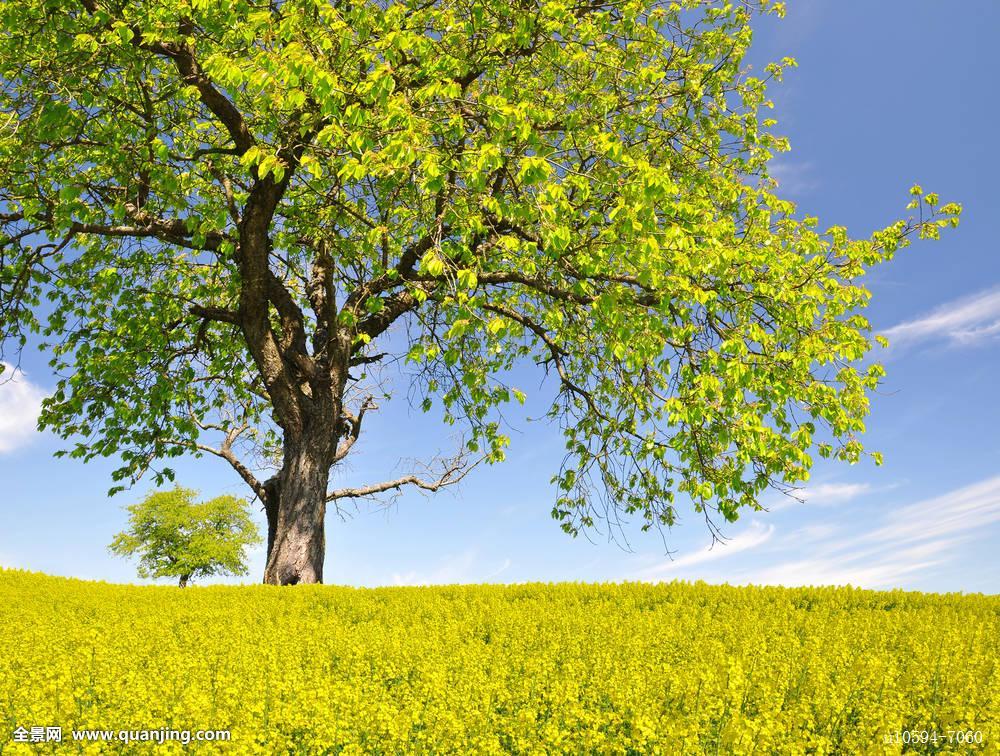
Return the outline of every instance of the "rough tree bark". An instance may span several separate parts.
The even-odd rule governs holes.
[[[269,563],[277,532],[280,490],[280,477],[277,475],[264,482],[264,493],[262,500],[267,522],[267,537],[265,566]]]
[[[268,522],[268,548],[264,582],[277,585],[293,585],[299,583],[322,583],[325,548],[325,530],[324,523],[330,466],[326,441],[317,439],[312,443],[299,440],[290,441],[286,438],[283,465],[279,474],[268,482],[265,506]]]

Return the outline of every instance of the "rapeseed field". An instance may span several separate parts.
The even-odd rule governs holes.
[[[1000,742],[1000,596],[875,592],[846,588],[792,589],[673,584],[543,584],[364,589],[324,586],[223,586],[192,588],[120,586],[0,569],[0,753],[92,752],[317,753],[781,753],[999,753]],[[228,742],[153,744],[74,741],[70,731],[164,729],[230,731]],[[11,735],[17,728],[62,727],[62,742],[16,742]]]

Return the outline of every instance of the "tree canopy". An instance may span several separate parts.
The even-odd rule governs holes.
[[[765,87],[795,62],[787,58],[755,73],[745,63],[754,12],[781,12],[781,4],[632,0],[403,0],[399,2],[144,0],[26,0],[0,6],[0,324],[9,345],[37,330],[49,339],[60,382],[40,421],[70,441],[74,457],[118,456],[123,485],[148,471],[169,478],[159,461],[187,453],[211,452],[227,460],[269,508],[269,565],[320,553],[325,502],[374,495],[414,485],[430,491],[459,480],[477,460],[500,461],[508,441],[497,422],[499,408],[525,396],[509,379],[515,366],[534,363],[551,378],[551,416],[565,433],[567,456],[557,475],[553,516],[572,534],[609,516],[634,515],[646,528],[673,524],[678,493],[703,513],[733,520],[769,486],[806,480],[814,452],[854,462],[865,452],[859,438],[882,367],[857,363],[872,347],[863,275],[917,236],[928,237],[957,220],[960,209],[914,187],[909,217],[861,239],[800,212],[779,194],[767,163],[789,145],[775,131]],[[393,392],[380,369],[396,363],[420,403],[468,429],[464,449],[423,477],[416,474],[357,488],[327,491],[329,469],[348,455],[378,397]],[[238,454],[249,442],[279,469],[269,481],[258,478],[262,458]],[[309,545],[276,555],[294,529],[316,532]],[[318,579],[315,569],[288,568],[279,582]]]
[[[129,528],[116,536],[109,548],[111,552],[121,556],[139,558],[138,572],[141,577],[149,578],[176,577],[183,588],[191,580],[214,575],[243,575],[247,573],[245,548],[262,542],[257,528],[249,514],[246,500],[229,495],[217,497],[200,503],[196,502],[197,491],[176,486],[171,490],[153,492],[140,502],[129,506]]]

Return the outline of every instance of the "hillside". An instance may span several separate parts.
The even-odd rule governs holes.
[[[801,589],[716,587],[703,584],[578,584],[362,589],[339,587],[140,587],[84,582],[7,569],[0,574],[0,749],[3,754],[82,749],[70,730],[86,728],[113,731],[163,728],[229,730],[231,742],[200,746],[225,752],[568,752],[755,753],[967,752],[996,752],[1000,737],[1000,596],[875,592],[846,588]],[[62,746],[11,742],[15,727],[62,726]],[[926,731],[929,743],[906,746],[882,741],[902,731]],[[90,751],[135,748],[116,741],[88,744]],[[157,752],[183,751],[180,742],[158,746]]]

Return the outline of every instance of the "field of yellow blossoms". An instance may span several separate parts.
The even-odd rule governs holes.
[[[576,584],[363,589],[323,586],[286,588],[225,586],[193,588],[118,586],[0,569],[0,753],[184,751],[182,743],[74,742],[71,730],[230,730],[229,742],[197,743],[197,752],[250,753],[900,753],[1000,753],[1000,596],[928,594],[856,590],[718,587],[701,584]],[[12,738],[15,729],[59,726],[62,742],[18,742]]]

